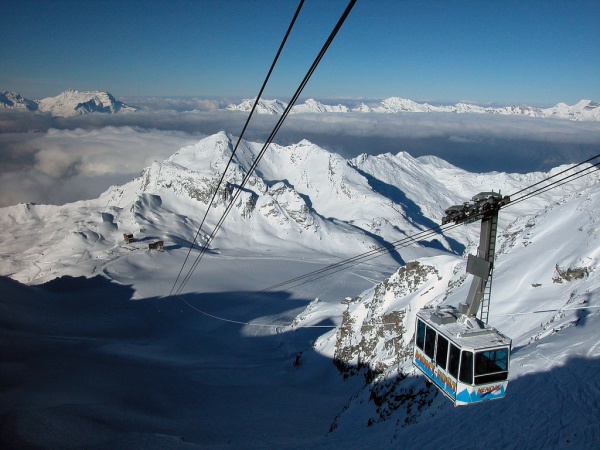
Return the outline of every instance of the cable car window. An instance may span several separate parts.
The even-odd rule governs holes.
[[[436,358],[436,364],[445,370],[447,361],[448,351],[448,340],[439,334],[437,341]]]
[[[423,347],[425,339],[425,325],[421,320],[417,320],[417,331],[416,344],[418,348],[423,349]]]
[[[460,349],[453,344],[450,344],[449,358],[448,365],[448,371],[454,378],[458,378],[458,374],[460,357]]]
[[[460,375],[459,380],[464,383],[468,384],[472,384],[473,380],[473,353],[468,351],[462,351],[462,355],[460,365]]]
[[[427,326],[425,339],[424,350],[425,354],[430,358],[433,359],[434,355],[435,348],[436,336],[437,333],[432,328],[428,327]]]
[[[475,356],[475,380],[476,384],[481,384],[507,380],[508,375],[507,369],[508,367],[508,347],[496,350],[477,352]]]

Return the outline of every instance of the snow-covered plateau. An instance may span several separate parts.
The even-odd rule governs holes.
[[[513,340],[508,390],[505,399],[457,408],[424,379],[411,365],[415,313],[422,307],[464,302],[470,281],[465,274],[466,255],[477,251],[478,223],[461,226],[326,276],[315,275],[256,295],[256,292],[431,228],[441,223],[445,208],[466,201],[479,192],[494,190],[509,195],[567,169],[564,165],[544,174],[470,173],[433,156],[414,158],[405,152],[345,159],[305,140],[290,146],[271,145],[235,203],[223,226],[179,296],[168,297],[189,253],[182,279],[263,146],[242,141],[226,173],[193,249],[189,249],[237,141],[222,131],[149,166],[132,182],[112,187],[96,199],[61,205],[21,204],[0,209],[0,440],[5,448],[138,448],[233,447],[242,448],[432,448],[442,446],[453,448],[596,448],[600,446],[600,303],[600,176],[598,171],[501,209],[489,322]],[[155,241],[164,241],[164,251],[148,250]],[[125,242],[124,235],[133,234],[133,242]]]

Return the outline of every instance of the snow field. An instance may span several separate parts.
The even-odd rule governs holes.
[[[181,446],[260,448],[413,446],[418,447],[596,447],[600,440],[598,429],[600,387],[596,376],[600,353],[598,276],[600,191],[597,173],[501,211],[489,323],[513,339],[511,377],[506,400],[457,409],[413,373],[408,358],[416,313],[422,306],[464,301],[470,280],[464,276],[464,251],[475,252],[479,225],[462,226],[438,238],[440,245],[421,243],[326,277],[299,282],[254,298],[247,294],[312,271],[438,224],[445,208],[491,188],[509,194],[549,174],[470,174],[433,157],[413,159],[408,154],[364,156],[348,161],[306,142],[268,151],[257,172],[179,298],[166,300],[212,194],[211,188],[230,153],[232,137],[222,132],[181,150],[166,161],[153,164],[131,183],[111,188],[98,199],[60,206],[22,205],[0,209],[0,263],[1,277],[0,346],[3,357],[0,436],[13,447],[42,446]],[[240,181],[260,146],[245,142],[226,179],[234,187]],[[229,194],[225,188],[206,221],[210,231],[223,211]],[[448,441],[449,424],[470,423],[470,427]],[[148,251],[149,242],[165,240],[164,252]],[[126,245],[122,233],[133,233],[137,241]]]

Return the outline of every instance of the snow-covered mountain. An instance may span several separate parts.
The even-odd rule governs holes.
[[[340,104],[335,106],[325,105],[313,99],[308,99],[302,104],[295,105],[290,112],[291,114],[298,113],[346,112],[351,110],[347,107]],[[256,112],[260,114],[281,115],[287,107],[288,104],[279,100],[274,100],[260,99],[256,108]],[[245,99],[239,105],[232,104],[226,107],[228,110],[250,112],[256,99]]]
[[[295,105],[292,109],[291,113],[319,113],[326,112],[345,113],[351,111],[347,106],[340,104],[332,106],[323,104],[313,99],[308,99],[302,104]]]
[[[549,108],[535,108],[527,105],[517,106],[511,106],[495,108],[491,107],[482,107],[477,105],[466,103],[460,103],[450,106],[435,106],[425,103],[421,104],[405,99],[395,97],[391,97],[382,101],[381,106],[372,109],[373,112],[392,113],[400,112],[404,111],[409,112],[442,112],[465,113],[480,113],[510,115],[522,115],[534,117],[554,117],[575,120],[600,120],[600,104],[589,100],[583,100],[572,106],[561,103]]]
[[[106,91],[79,91],[70,89],[54,97],[45,98],[41,100],[30,100],[22,97],[17,93],[7,91],[0,94],[0,108],[15,109],[26,109],[32,111],[38,110],[59,117],[67,117],[84,114],[93,113],[107,113],[130,112],[138,111],[136,107],[129,106],[122,102],[115,99],[111,94]]]
[[[271,145],[210,247],[209,255],[176,307],[165,311],[157,297],[168,294],[235,144],[232,136],[222,131],[151,165],[129,184],[111,187],[97,199],[59,206],[23,204],[0,209],[0,274],[35,287],[28,287],[1,278],[0,345],[9,362],[5,367],[9,381],[0,388],[1,434],[14,443],[51,447],[74,438],[83,446],[117,443],[123,446],[182,444],[220,447],[230,442],[238,447],[383,447],[410,444],[420,447],[539,447],[570,445],[593,448],[600,442],[599,416],[600,287],[600,175],[598,171],[501,210],[489,323],[513,339],[510,381],[505,400],[456,408],[412,370],[410,362],[414,317],[420,307],[464,301],[468,285],[465,274],[466,254],[475,252],[479,231],[477,224],[461,226],[428,242],[421,242],[333,276],[286,288],[272,298],[246,299],[243,295],[440,224],[444,209],[492,188],[508,195],[564,169],[529,174],[469,173],[435,157],[414,158],[405,153],[362,156],[348,160],[306,141],[285,147]],[[199,238],[203,243],[262,146],[242,141]],[[165,252],[150,252],[147,244],[163,239]],[[448,439],[449,423],[470,425]],[[124,242],[122,234],[133,233],[135,242]]]
[[[351,109],[341,104],[334,106],[323,104],[313,99],[308,100],[304,103],[293,107],[291,113],[355,112],[372,113],[389,113],[412,112],[424,113],[433,112],[470,113],[512,115],[517,115],[546,118],[551,117],[574,120],[590,120],[595,121],[600,120],[600,104],[589,100],[583,100],[572,106],[561,103],[549,108],[537,108],[525,105],[500,107],[485,107],[463,102],[448,106],[436,106],[425,103],[418,103],[411,100],[398,97],[391,97],[383,100],[379,106],[369,107],[363,103],[359,106]],[[261,99],[257,108],[258,113],[265,114],[280,115],[288,105],[278,100],[267,100]],[[244,101],[238,105],[230,105],[226,109],[250,112],[254,99]]]
[[[422,113],[437,112],[515,115],[546,118],[550,117],[573,120],[592,121],[600,121],[600,103],[589,100],[582,100],[573,106],[561,103],[549,108],[538,108],[525,105],[498,107],[485,107],[474,104],[461,102],[454,105],[433,105],[426,103],[420,103],[400,97],[390,97],[385,99],[377,106],[369,106],[363,103],[353,108],[342,104],[330,105],[311,99],[296,105],[291,110],[290,114],[325,113],[346,113],[350,112],[371,113],[392,113],[411,112]],[[45,98],[41,100],[31,100],[22,97],[17,93],[7,91],[0,94],[0,108],[38,110],[50,113],[55,116],[66,117],[94,112],[110,113],[135,111],[139,109],[117,100],[107,91],[79,91],[70,89],[54,97]],[[257,114],[281,115],[287,106],[285,102],[275,99],[260,99],[256,109]],[[241,103],[227,105],[226,110],[250,112],[255,99],[245,99]]]
[[[274,100],[260,99],[255,110],[259,114],[281,115],[287,107],[287,104],[279,100]],[[255,101],[255,99],[244,99],[241,103],[237,105],[233,104],[228,105],[226,109],[233,111],[237,111],[250,112]]]
[[[134,112],[137,108],[129,106],[115,99],[111,94],[106,91],[78,91],[71,88],[55,97],[45,98],[37,102],[40,111],[51,113],[53,116],[64,117],[97,112],[103,113]]]
[[[549,176],[543,173],[523,174],[471,174],[435,157],[414,158],[406,153],[371,156],[363,155],[349,161],[306,141],[286,147],[271,145],[223,226],[223,233],[214,243],[221,248],[267,248],[290,251],[305,249],[341,256],[359,253],[431,227],[441,222],[443,211],[448,206],[468,200],[473,194],[493,187],[507,193]],[[28,283],[40,283],[61,275],[79,273],[84,260],[97,270],[126,251],[113,248],[121,241],[123,232],[164,240],[167,245],[191,241],[233,148],[232,136],[222,132],[180,150],[167,160],[155,163],[142,171],[141,176],[122,186],[113,186],[98,199],[60,206],[23,204],[3,209],[0,216],[5,256],[0,263],[0,273]],[[207,219],[208,231],[213,227],[262,146],[256,143],[242,142],[225,178],[227,185],[223,186]],[[473,239],[473,233],[466,228],[459,232],[460,238],[439,236],[437,244],[424,244],[400,252],[401,258],[406,259],[442,250],[461,252],[465,243]],[[502,225],[514,219],[523,211],[517,207],[502,216]],[[45,253],[41,260],[53,268],[41,271],[38,257],[41,248],[61,250]],[[542,206],[553,199],[555,193],[542,195],[531,203]],[[65,252],[81,253],[81,259],[63,258]],[[575,188],[576,184],[556,189],[564,194]],[[21,236],[16,241],[8,236]],[[92,240],[93,250],[87,247]]]
[[[38,109],[37,102],[24,98],[17,93],[8,91],[4,92],[0,93],[0,108],[13,109],[24,109],[34,111]]]

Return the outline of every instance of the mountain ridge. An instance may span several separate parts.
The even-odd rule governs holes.
[[[109,113],[136,112],[138,108],[130,106],[116,99],[107,91],[79,91],[75,89],[69,89],[54,97],[50,97],[39,100],[31,100],[21,97],[18,93],[6,91],[0,94],[0,107],[8,109],[26,109],[30,111],[38,111],[48,113],[56,117],[67,117],[92,113]]]
[[[329,105],[310,98],[303,103],[294,105],[290,114],[349,113],[440,113],[512,115],[532,117],[564,119],[579,121],[600,121],[600,103],[589,100],[582,100],[574,105],[568,105],[562,102],[546,108],[523,105],[514,105],[498,107],[485,107],[473,103],[461,102],[451,105],[432,105],[428,103],[419,103],[409,99],[398,97],[390,97],[383,99],[378,106],[368,106],[364,102],[354,108],[343,104]],[[130,112],[139,111],[138,107],[130,106],[116,99],[106,91],[80,91],[69,89],[54,97],[50,97],[39,100],[30,100],[15,92],[7,91],[0,93],[0,108],[46,112],[58,117],[65,117],[96,112],[107,113]],[[288,104],[278,99],[267,99],[261,98],[256,108],[256,114],[282,115]],[[231,111],[251,112],[255,99],[244,99],[241,103],[228,105],[224,110]]]
[[[364,155],[348,160],[304,140],[286,147],[272,144],[235,204],[213,246],[227,248],[242,248],[300,249],[326,252],[343,257],[369,250],[440,224],[445,207],[468,200],[475,193],[493,188],[505,194],[548,177],[545,173],[517,174],[496,173],[472,174],[433,157],[414,158],[405,152],[372,156]],[[162,162],[155,162],[141,172],[140,176],[123,185],[111,187],[98,198],[60,206],[23,204],[1,209],[0,220],[4,229],[6,254],[23,254],[16,261],[7,256],[0,261],[0,274],[13,276],[22,281],[41,282],[61,273],[62,269],[41,276],[30,258],[39,252],[39,247],[81,247],[82,257],[94,267],[103,266],[108,250],[118,244],[125,232],[166,241],[165,245],[189,245],[232,151],[234,136],[221,132],[180,150]],[[206,223],[208,230],[212,229],[261,148],[261,144],[242,141],[214,201]],[[457,231],[458,239],[439,235],[437,244],[424,242],[415,247],[404,249],[395,256],[400,261],[439,251],[463,252],[465,243],[476,240],[474,233],[465,227]],[[586,184],[580,181],[532,199],[529,204],[541,208],[559,193],[565,194]],[[524,212],[518,205],[501,216],[501,226],[505,226]],[[68,258],[59,263],[67,272],[81,270]],[[84,248],[91,239],[95,243],[94,258]],[[46,234],[33,231],[38,226],[49,227],[53,232]],[[12,233],[22,236],[16,241],[8,238]],[[204,229],[199,238],[203,243],[207,234]],[[118,251],[112,258],[123,254]]]
[[[461,102],[451,106],[436,106],[425,103],[418,103],[408,99],[397,97],[390,97],[381,101],[380,106],[370,107],[362,103],[359,107],[351,108],[341,104],[336,106],[326,105],[313,99],[308,99],[302,104],[295,105],[289,113],[293,114],[314,113],[346,113],[350,112],[359,113],[452,113],[465,114],[469,113],[484,114],[515,115],[533,117],[596,121],[600,120],[600,103],[589,100],[582,100],[576,104],[571,106],[564,103],[559,103],[553,107],[541,108],[524,105],[516,105],[500,107],[484,107],[469,103]],[[257,108],[257,113],[264,114],[280,115],[287,106],[287,104],[278,100],[261,99]],[[228,110],[233,110],[249,112],[255,99],[248,99],[237,105],[232,104],[227,107]]]

